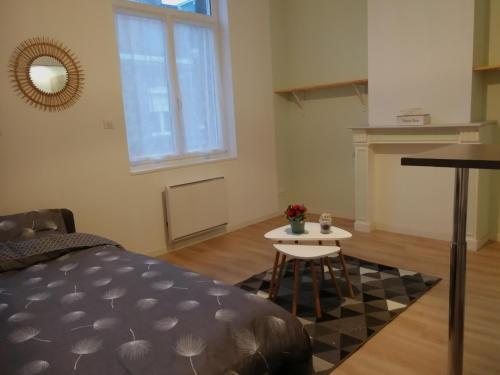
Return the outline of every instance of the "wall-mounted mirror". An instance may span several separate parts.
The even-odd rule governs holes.
[[[64,109],[75,103],[81,94],[83,86],[83,72],[78,61],[71,51],[60,43],[48,38],[34,38],[21,43],[13,53],[10,64],[10,71],[15,90],[29,103],[41,109],[52,111]]]
[[[62,63],[50,56],[42,56],[35,59],[32,63],[29,70],[29,75],[32,82],[36,88],[46,93],[51,94],[59,92],[63,90],[67,84],[68,80],[68,72]]]

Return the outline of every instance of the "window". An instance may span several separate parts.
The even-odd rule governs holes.
[[[192,13],[197,13],[207,15],[211,15],[211,4],[210,0],[129,0],[129,1],[161,7],[169,8]]]
[[[221,60],[218,50],[218,25],[214,16],[191,15],[174,10],[142,5],[135,11],[128,7],[116,11],[115,16],[120,62],[129,156],[132,171],[137,172],[160,168],[227,158],[234,155],[229,129],[224,117],[223,104]],[[158,0],[133,0],[137,2],[178,8],[185,7],[181,10],[196,12],[198,1]],[[205,8],[210,13],[210,1],[204,0]]]

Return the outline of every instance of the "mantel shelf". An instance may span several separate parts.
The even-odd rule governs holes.
[[[490,71],[499,71],[500,69],[500,65],[491,65],[489,66],[485,66],[475,67],[474,70],[475,72]]]
[[[303,93],[310,91],[319,90],[331,89],[352,86],[362,105],[366,106],[366,101],[363,96],[361,91],[359,90],[358,85],[368,85],[368,79],[358,79],[360,80],[355,80],[338,82],[322,84],[307,86],[298,87],[283,89],[275,89],[274,92],[276,94],[290,94],[296,103],[301,109],[303,108],[302,101],[298,94]]]
[[[418,125],[382,125],[362,126],[352,127],[349,129],[356,130],[364,130],[368,131],[373,130],[373,131],[382,130],[397,130],[395,131],[404,130],[409,130],[422,131],[436,129],[454,129],[467,128],[472,129],[490,125],[497,125],[497,121],[482,121],[484,122],[466,123],[450,123],[440,124]]]
[[[396,125],[380,126],[369,126],[355,127],[351,128],[353,132],[353,141],[355,145],[364,145],[366,146],[378,144],[452,144],[461,143],[465,144],[476,143],[487,143],[487,140],[491,138],[492,130],[491,125],[497,125],[497,121],[484,121],[484,122],[453,124],[440,124],[416,126],[400,126]]]

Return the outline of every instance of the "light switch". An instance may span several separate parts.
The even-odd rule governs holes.
[[[104,129],[109,130],[115,129],[114,128],[114,123],[110,120],[105,120],[104,119],[103,124]]]

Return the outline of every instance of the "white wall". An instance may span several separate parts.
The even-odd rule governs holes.
[[[401,155],[421,152],[427,149],[432,149],[440,146],[403,145],[377,145],[375,155],[374,192],[374,212],[376,228],[389,231],[445,240],[450,240],[452,225],[454,173],[453,169],[441,168],[413,167],[401,167]]]
[[[233,67],[233,83],[238,153],[237,160],[169,170],[133,176],[129,171],[120,85],[119,66],[115,38],[111,0],[88,0],[84,1],[46,0],[42,2],[3,0],[0,5],[0,93],[0,215],[45,207],[66,207],[74,211],[78,230],[108,236],[133,250],[153,254],[166,249],[165,231],[161,194],[166,184],[222,175],[228,179],[229,226],[236,227],[277,212],[277,186],[275,157],[269,13],[268,0],[229,1],[230,42]],[[27,104],[13,93],[7,73],[8,58],[19,42],[35,36],[48,36],[56,38],[72,49],[81,60],[86,78],[83,96],[74,107],[59,113],[42,112]],[[116,130],[103,130],[103,120],[112,120]]]
[[[473,60],[479,63],[485,60],[488,34],[485,24],[488,13],[487,3],[481,0],[382,0],[368,3],[368,58],[370,107],[369,112],[369,126],[396,124],[396,115],[404,108],[421,107],[432,115],[432,123],[465,123],[484,120],[485,110],[482,78],[472,74]],[[375,202],[374,206],[375,226],[382,229],[442,239],[451,239],[453,185],[453,171],[429,168],[400,167],[401,156],[438,147],[440,145],[418,146],[399,146],[381,146],[376,148],[375,168]],[[477,224],[481,240],[488,237],[488,223],[483,219],[488,216],[487,197],[479,203],[481,210],[479,223],[469,222],[469,228]],[[481,184],[482,197],[489,195],[487,184]]]
[[[420,107],[432,115],[432,123],[452,123],[469,122],[471,118],[472,65],[474,20],[474,0],[380,0],[368,2],[368,20],[369,90],[370,100],[369,125],[384,125],[396,123],[395,116],[399,114],[401,109]]]

